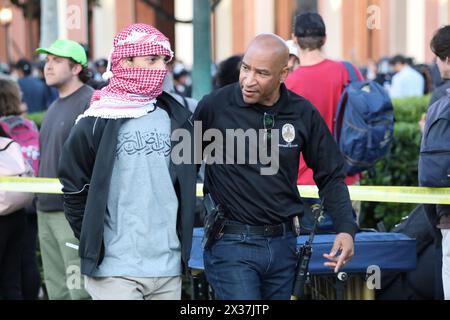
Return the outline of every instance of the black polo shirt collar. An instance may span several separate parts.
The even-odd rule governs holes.
[[[235,96],[236,104],[240,107],[250,107],[255,106],[261,108],[270,108],[273,110],[278,109],[278,107],[287,104],[288,100],[288,91],[284,83],[281,84],[280,89],[280,97],[276,103],[271,107],[266,106],[258,104],[255,104],[251,105],[246,103],[243,99],[242,91],[240,86],[238,82],[235,87]]]

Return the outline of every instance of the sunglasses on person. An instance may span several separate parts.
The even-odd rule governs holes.
[[[265,113],[264,114],[263,118],[264,138],[264,145],[266,145],[271,142],[270,141],[272,136],[271,130],[274,128],[275,122],[275,116],[271,114]]]

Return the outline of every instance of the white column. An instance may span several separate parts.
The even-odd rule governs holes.
[[[176,40],[174,49],[176,57],[184,63],[187,67],[191,68],[193,64],[193,24],[177,23],[175,25],[175,34]],[[192,20],[193,16],[193,0],[175,0],[175,17],[180,20]]]
[[[324,20],[326,25],[327,37],[326,43],[323,50],[327,57],[334,59],[342,59],[343,55],[343,36],[342,31],[343,27],[342,14],[342,0],[327,0],[325,1],[321,1],[319,8],[319,12],[322,16]]]
[[[232,55],[232,42],[233,36],[231,31],[232,29],[232,0],[222,0],[215,10],[215,53],[216,59],[215,63],[219,63],[227,58]]]
[[[58,5],[57,15],[58,23],[58,38],[61,39],[67,39],[68,35],[67,24],[67,0],[59,0],[57,1]]]
[[[448,24],[448,0],[439,0],[439,27],[443,26]]]
[[[40,47],[47,47],[51,45],[54,41],[58,39],[58,21],[55,21],[55,16],[57,16],[58,8],[58,0],[41,0],[41,26]]]
[[[255,31],[256,35],[263,33],[273,33],[275,29],[275,11],[274,0],[254,0],[255,12]],[[285,22],[288,23],[290,22]]]
[[[389,41],[389,45],[390,49],[389,53],[391,56],[402,53],[406,53],[407,43],[407,17],[407,6],[408,0],[398,0],[394,1],[389,1],[390,9],[390,21],[391,21],[389,33],[390,34]]]
[[[108,59],[111,49],[113,45],[113,40],[116,33],[116,0],[100,0],[100,6],[95,6],[93,9],[93,56],[94,60],[102,58]]]
[[[425,59],[425,48],[423,44],[425,40],[425,0],[408,0],[406,9],[407,19],[407,31],[406,38],[407,36],[406,54],[407,56],[414,57],[417,63],[422,63]]]

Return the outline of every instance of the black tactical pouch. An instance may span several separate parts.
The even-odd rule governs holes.
[[[206,210],[206,213],[204,221],[204,233],[202,241],[202,246],[204,250],[210,249],[215,240],[219,239],[222,235],[222,231],[226,220],[222,210],[221,211],[220,205],[216,205],[210,194],[204,195],[203,203]]]

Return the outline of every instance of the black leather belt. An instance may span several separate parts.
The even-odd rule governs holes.
[[[280,236],[287,232],[292,231],[292,222],[285,222],[277,225],[272,225],[258,226],[230,224],[225,225],[222,232],[226,234],[226,233],[231,234],[247,234],[265,236]]]

